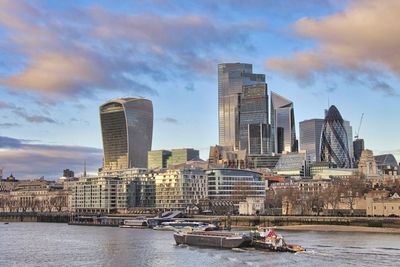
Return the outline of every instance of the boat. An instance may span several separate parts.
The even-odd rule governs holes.
[[[118,226],[121,228],[148,228],[148,226],[146,218],[136,218],[134,219],[130,219],[124,220],[123,224]]]
[[[9,222],[4,222],[4,224],[9,224]]]
[[[256,231],[251,234],[253,240],[252,245],[257,249],[266,251],[279,252],[294,252],[292,253],[304,251],[306,250],[303,246],[287,244],[282,236],[278,234],[272,229],[267,228],[262,231]]]
[[[214,224],[210,224],[202,222],[179,221],[173,221],[171,222],[164,222],[157,226],[153,227],[154,230],[158,230],[175,231],[185,229],[185,230],[204,231],[208,231],[215,230],[218,228]]]
[[[187,245],[194,246],[209,247],[226,248],[233,249],[231,248],[248,247],[251,243],[251,237],[243,234],[230,232],[203,231],[197,231],[193,232],[174,232],[174,238],[177,245],[185,244]]]

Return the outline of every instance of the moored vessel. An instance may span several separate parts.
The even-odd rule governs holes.
[[[183,229],[187,230],[200,231],[207,231],[216,230],[217,228],[218,227],[213,224],[212,224],[201,222],[181,221],[174,221],[170,222],[164,222],[157,226],[153,227],[154,231],[155,230],[178,231]]]
[[[211,247],[224,248],[236,248],[249,246],[251,244],[251,240],[250,236],[242,234],[229,232],[218,232],[212,231],[210,232],[204,231],[200,232],[174,232],[174,239],[178,245],[183,244],[195,246]]]
[[[146,228],[148,227],[147,220],[144,218],[136,218],[134,219],[130,219],[124,220],[123,224],[118,227],[122,228]]]

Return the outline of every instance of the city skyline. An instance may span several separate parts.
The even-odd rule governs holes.
[[[289,0],[272,6],[262,1],[255,1],[253,5],[243,5],[239,12],[231,6],[232,1],[192,3],[176,1],[147,1],[139,3],[126,3],[117,7],[106,1],[69,3],[0,1],[0,30],[2,53],[0,58],[0,168],[5,167],[4,176],[12,173],[19,178],[43,176],[54,178],[62,174],[62,170],[68,168],[81,174],[85,159],[90,172],[95,172],[102,164],[103,152],[98,107],[111,99],[129,96],[142,96],[152,101],[154,106],[154,132],[152,150],[186,147],[200,149],[202,159],[207,159],[209,147],[218,143],[218,99],[217,64],[227,62],[241,62],[253,64],[253,73],[265,73],[269,90],[284,96],[294,102],[297,136],[299,140],[299,121],[322,117],[328,103],[336,105],[345,119],[356,129],[361,113],[366,114],[359,136],[365,141],[365,148],[372,149],[375,155],[391,153],[400,159],[400,144],[397,137],[400,126],[395,123],[387,131],[389,122],[396,122],[400,112],[396,105],[399,99],[399,69],[397,63],[398,29],[390,23],[379,20],[383,13],[386,19],[395,18],[400,6],[395,0],[379,4],[365,0],[338,4],[331,1],[311,1],[301,5]],[[371,19],[360,22],[357,12]],[[153,20],[161,21],[160,25],[152,25]],[[372,30],[376,35],[368,35]]]

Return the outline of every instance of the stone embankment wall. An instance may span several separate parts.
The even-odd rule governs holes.
[[[376,217],[351,217],[317,216],[194,216],[194,218],[205,219],[216,219],[220,220],[222,226],[227,227],[255,227],[260,226],[264,227],[275,226],[300,225],[337,225],[358,226],[383,227],[400,228],[400,218]]]

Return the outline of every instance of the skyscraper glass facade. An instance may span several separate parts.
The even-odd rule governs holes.
[[[234,63],[218,64],[218,107],[219,129],[219,144],[223,146],[230,146],[236,149],[240,148],[239,147],[239,94],[242,93],[242,86],[260,83],[265,83],[265,75],[261,74],[252,74],[252,64]]]
[[[321,161],[326,162],[332,163],[336,164],[339,168],[352,168],[352,163],[351,158],[349,152],[349,148],[348,135],[344,126],[343,119],[340,113],[335,106],[331,106],[328,111],[325,118],[321,138]]]
[[[154,169],[163,168],[167,168],[167,161],[171,156],[171,151],[165,150],[155,150],[153,151],[149,151],[148,154],[148,169]]]
[[[171,157],[168,158],[167,163],[167,167],[185,163],[188,161],[193,160],[199,159],[199,150],[196,150],[192,148],[182,148],[180,149],[172,149],[171,152]]]
[[[147,152],[151,150],[153,121],[153,110],[151,101],[139,98],[123,98],[108,102],[100,106],[100,116],[103,140],[104,158],[104,169],[108,170],[123,169],[136,167],[143,168],[147,168]]]
[[[267,83],[253,85],[243,86],[243,92],[240,96],[240,149],[242,150],[246,149],[248,154],[253,154],[258,155],[271,153],[272,151],[270,144],[270,133],[268,113],[268,102]]]
[[[320,161],[320,143],[322,130],[324,123],[324,119],[311,119],[300,122],[299,126],[300,132],[300,149],[306,151],[309,158],[312,162],[316,162]]]
[[[294,112],[293,102],[271,91],[271,136],[273,152],[277,153],[288,152],[294,152],[298,150],[297,147]]]

